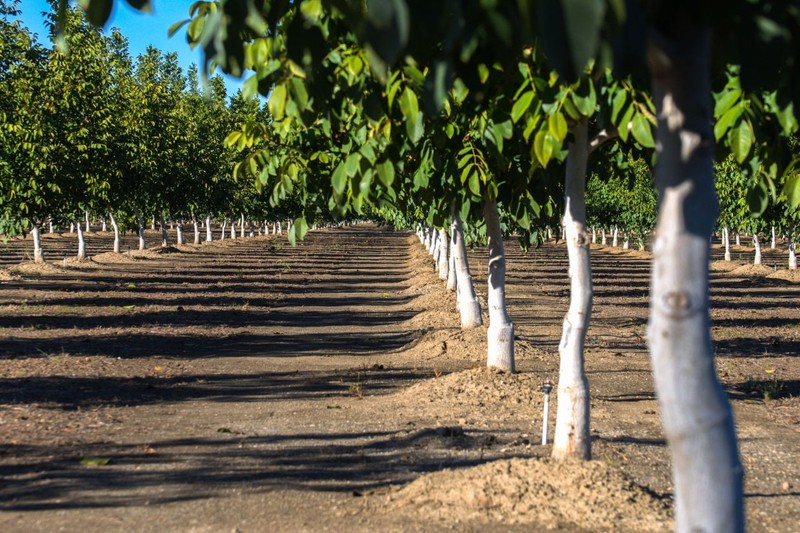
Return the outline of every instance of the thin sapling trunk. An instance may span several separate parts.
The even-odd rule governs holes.
[[[120,253],[121,242],[120,235],[119,226],[115,218],[110,211],[108,215],[111,223],[114,234],[114,242],[113,249],[114,253]]]
[[[140,250],[144,250],[146,246],[145,235],[145,228],[143,220],[140,212],[138,208],[134,210],[137,221],[139,240],[138,245]]]
[[[77,235],[78,243],[77,259],[81,260],[86,258],[86,245],[84,236],[84,232],[81,226],[80,222],[76,222]]]
[[[448,280],[449,270],[448,248],[449,240],[445,229],[441,228],[439,231],[439,257],[438,262],[439,278],[444,281]]]
[[[32,222],[31,234],[33,242],[34,250],[33,259],[34,257],[34,263],[44,263],[44,258],[41,240],[41,235],[39,226],[37,222]]]
[[[489,326],[487,332],[488,353],[487,358],[487,366],[508,372],[514,372],[515,368],[514,353],[514,327],[507,313],[505,298],[505,276],[506,268],[503,241],[496,201],[491,201],[487,198],[484,204],[484,214],[488,243],[488,290],[487,299],[489,319]]]
[[[470,329],[483,325],[480,304],[475,292],[467,258],[466,248],[461,220],[453,208],[451,231],[453,235],[453,250],[457,281],[457,298],[459,306],[461,329]]]

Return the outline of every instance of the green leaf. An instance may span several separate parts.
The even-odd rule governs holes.
[[[727,91],[720,96],[716,102],[714,112],[714,117],[720,117],[732,107],[739,100],[742,95],[742,91],[738,88],[736,88]]]
[[[789,204],[792,209],[796,209],[800,204],[800,170],[794,172],[786,178],[784,186],[781,193],[786,197]]]
[[[468,186],[470,191],[476,196],[480,196],[481,192],[480,185],[480,179],[479,174],[477,170],[471,174],[468,181]]]
[[[342,194],[345,189],[347,181],[347,175],[345,171],[344,161],[337,166],[332,175],[332,186],[336,194]]]
[[[568,132],[567,122],[562,113],[557,112],[548,117],[548,130],[559,142],[563,142]]]
[[[110,16],[113,5],[113,0],[79,0],[79,5],[84,11],[89,22],[96,26],[100,27],[104,26]]]
[[[186,19],[173,23],[168,29],[168,37],[172,37],[185,25],[190,23],[192,19]]]
[[[737,162],[741,164],[747,159],[754,141],[754,133],[751,125],[748,119],[744,119],[729,133],[729,140],[732,152]]]
[[[407,133],[412,143],[416,143],[423,134],[422,118],[419,112],[419,106],[417,96],[411,88],[405,87],[401,95],[399,102],[401,110],[405,120]]]
[[[536,158],[544,168],[546,167],[552,157],[555,150],[556,144],[555,140],[549,131],[540,130],[536,135],[534,139],[533,148]]]
[[[618,90],[612,101],[611,120],[614,125],[618,124],[617,120],[622,109],[624,105],[627,100],[628,92],[622,89],[618,89]]]
[[[718,141],[727,133],[732,124],[736,122],[742,114],[744,107],[740,105],[737,105],[726,111],[716,122],[714,128],[715,140]]]
[[[655,146],[654,141],[650,127],[650,124],[642,113],[636,113],[633,118],[632,125],[632,133],[636,141],[643,147],[648,148],[652,148]]]
[[[352,153],[346,158],[344,166],[347,177],[351,178],[355,176],[359,169],[361,157],[359,153]]]
[[[394,180],[395,175],[395,171],[393,163],[389,159],[377,164],[377,171],[379,180],[384,184],[387,188],[391,186]]]
[[[753,216],[760,216],[766,209],[768,204],[769,196],[767,188],[763,182],[759,182],[756,186],[748,191],[746,196],[748,205]]]
[[[93,457],[84,457],[80,459],[80,465],[96,466],[100,466],[107,465],[111,463],[111,458]]]
[[[388,66],[392,65],[400,56],[408,41],[410,22],[408,9],[405,0],[367,0],[362,32],[363,40],[366,44],[367,57],[371,67],[381,78],[385,78]]]
[[[287,96],[285,84],[277,84],[274,88],[268,102],[268,107],[270,112],[275,120],[281,120],[284,116]]]
[[[635,111],[635,107],[632,102],[628,106],[620,120],[618,128],[619,135],[623,142],[627,142],[630,130],[629,129],[629,125]]]
[[[534,92],[530,90],[524,92],[514,104],[512,108],[511,115],[512,120],[515,124],[529,108],[534,96]]]
[[[600,39],[600,31],[604,22],[605,8],[605,0],[542,0],[537,2],[538,12],[538,35],[541,36],[544,52],[561,75],[569,82],[577,80],[591,59],[595,57]]]

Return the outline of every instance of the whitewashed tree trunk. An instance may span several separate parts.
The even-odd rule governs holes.
[[[451,228],[451,233],[450,240],[448,248],[449,252],[448,257],[448,267],[447,290],[452,291],[457,291],[457,278],[455,266],[455,256],[454,249],[455,237],[453,234]]]
[[[613,230],[612,245],[612,247],[618,247],[618,228],[616,225]]]
[[[730,240],[730,232],[727,226],[723,226],[723,234],[724,256],[724,261],[731,261]]]
[[[201,243],[200,238],[200,226],[196,217],[193,214],[192,219],[194,234],[194,239],[193,244],[198,245]]]
[[[625,230],[623,230],[623,249],[628,250],[629,248],[629,233]]]
[[[75,232],[75,226],[74,222],[71,222],[70,224],[70,228],[69,233],[71,233],[71,234]]]
[[[282,230],[281,223],[279,220],[277,223],[277,234],[280,235],[282,234]]]
[[[212,242],[213,238],[213,236],[211,228],[211,219],[210,215],[207,215],[205,220],[206,232],[206,242]]]
[[[434,228],[432,228],[433,236],[433,252],[432,254],[434,270],[435,272],[438,268],[439,264],[438,262],[439,258],[440,246],[440,240],[438,231]]]
[[[552,228],[548,226],[547,229],[547,240],[552,240],[553,236],[552,232]]]
[[[176,232],[176,245],[184,245],[183,226],[183,219],[177,221],[174,225]],[[172,224],[174,222],[174,221],[170,223]]]
[[[594,227],[592,227],[592,235],[591,242],[592,244],[596,244],[597,242],[597,235],[596,228]]]
[[[737,230],[735,240],[737,246],[741,246],[741,239],[740,234]]]
[[[151,231],[155,231],[156,229],[156,217],[154,214],[151,219]]]
[[[486,199],[484,205],[484,215],[488,244],[488,287],[487,300],[489,319],[489,326],[487,330],[487,366],[509,372],[514,372],[515,368],[514,353],[514,326],[507,313],[505,298],[505,276],[506,268],[503,241],[496,201],[490,201]]]
[[[601,228],[601,245],[606,246],[607,244],[607,236],[605,228]]]
[[[104,217],[102,218],[101,219],[101,231],[103,232],[107,232],[108,230],[106,219]]]
[[[109,212],[108,214],[112,227],[114,234],[114,242],[113,249],[114,253],[120,253],[121,244],[119,226],[112,212]]]
[[[138,250],[144,250],[146,246],[145,235],[145,228],[143,220],[140,212],[138,208],[134,210],[137,221],[139,240],[138,244],[139,246]]]
[[[451,231],[453,235],[453,246],[454,258],[457,280],[457,297],[459,305],[460,319],[462,329],[471,329],[483,325],[479,300],[476,296],[467,258],[466,246],[460,218],[453,208]]]
[[[174,226],[175,224],[174,219],[171,218],[169,221],[169,228],[170,230],[174,230],[175,229]]]
[[[49,234],[54,234],[54,227],[53,222],[51,217],[48,217]]]
[[[687,7],[675,4],[672,17],[657,30],[651,27],[649,56],[653,91],[658,119],[656,146],[658,162],[654,170],[654,180],[659,192],[659,213],[654,247],[648,338],[656,387],[664,429],[671,454],[676,511],[675,518],[677,532],[738,533],[744,530],[743,481],[731,408],[716,375],[710,329],[709,304],[709,240],[718,208],[715,196],[713,169],[714,141],[712,122],[710,71],[711,31],[697,23],[698,18],[681,10]]]
[[[552,456],[560,461],[567,458],[591,459],[590,413],[589,386],[584,367],[584,346],[591,316],[593,292],[592,285],[589,241],[586,229],[585,187],[587,162],[589,153],[588,124],[584,118],[573,127],[574,142],[570,143],[566,164],[565,185],[565,212],[563,222],[566,232],[566,243],[569,261],[570,295],[570,305],[563,323],[562,335],[559,347],[560,363],[558,383],[558,404]]]
[[[34,263],[44,263],[44,258],[42,246],[41,241],[41,237],[39,225],[35,222],[32,222],[31,234],[33,242],[34,250],[33,259],[34,257]]]
[[[277,230],[278,226],[277,222],[275,223],[273,223],[272,233],[273,235],[277,235]]]
[[[168,243],[167,227],[163,211],[159,211],[159,222],[161,233],[162,241],[161,245],[163,249],[169,246]]]
[[[771,228],[771,244],[770,248],[775,250],[776,246],[776,229],[774,225],[772,225]]]
[[[795,249],[795,245],[794,241],[790,237],[790,241],[788,245],[789,253],[788,266],[789,270],[797,270],[797,261]]]
[[[76,226],[78,243],[77,259],[86,259],[86,245],[84,236],[84,232],[81,226],[80,222],[76,222]]]
[[[248,227],[249,231],[248,233],[250,238],[256,237],[255,236],[255,229],[252,220],[248,221]],[[260,235],[260,230],[259,233]]]
[[[448,280],[449,270],[448,248],[449,240],[445,229],[442,227],[439,231],[439,257],[438,262],[439,278],[444,281]]]
[[[90,219],[88,211],[84,211],[85,229],[85,233],[90,233],[91,231],[90,223]]]
[[[756,231],[752,236],[753,245],[755,249],[754,258],[754,265],[762,265],[762,253],[759,236]]]
[[[233,241],[234,240],[237,238],[237,234],[235,226],[235,223],[232,219],[230,229],[230,237]]]
[[[226,236],[227,225],[228,221],[227,220],[223,220],[221,227],[220,236],[220,240],[225,240]]]

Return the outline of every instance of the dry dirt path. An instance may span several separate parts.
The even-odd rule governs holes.
[[[0,531],[464,531],[554,529],[565,531],[669,531],[669,469],[643,342],[648,261],[634,252],[596,251],[597,315],[590,335],[588,364],[593,395],[594,452],[601,462],[556,467],[545,460],[548,449],[537,444],[542,403],[538,385],[555,374],[560,323],[567,297],[563,247],[551,243],[525,257],[510,245],[510,311],[518,326],[519,375],[499,375],[483,370],[484,333],[459,331],[454,300],[432,273],[429,260],[412,237],[363,226],[313,233],[294,249],[280,238],[266,237],[122,257],[98,255],[93,261],[61,267],[26,267],[0,287]],[[797,393],[797,286],[770,280],[755,281],[720,272],[715,296],[730,313],[714,317],[724,377],[734,395],[748,476],[748,517],[753,531],[793,531],[799,516],[797,404],[784,397]],[[780,377],[782,399],[766,402],[756,396],[772,383],[763,377],[766,364]],[[482,290],[485,255],[477,249],[470,257]]]

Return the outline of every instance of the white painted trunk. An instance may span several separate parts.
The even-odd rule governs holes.
[[[453,250],[457,281],[457,296],[459,305],[460,319],[462,329],[471,329],[483,325],[479,300],[476,296],[467,258],[466,248],[461,221],[457,213],[453,210],[451,231],[453,235]]]
[[[135,215],[137,219],[138,232],[139,238],[138,247],[139,245],[139,250],[144,250],[146,246],[145,235],[145,228],[141,214],[139,210],[135,208]]]
[[[170,230],[174,230],[174,219],[170,219],[169,222],[169,228]]]
[[[192,219],[194,234],[194,239],[193,244],[198,245],[201,243],[200,238],[200,229],[199,224],[197,218],[193,216]]]
[[[161,233],[162,241],[161,245],[163,249],[169,246],[168,242],[167,227],[163,211],[159,211],[159,222]]]
[[[629,235],[627,231],[623,231],[623,249],[628,250],[630,245],[629,244]]]
[[[443,228],[439,230],[439,257],[438,262],[439,278],[444,281],[448,281],[449,271],[449,266],[448,249],[449,239],[446,230]]]
[[[552,232],[552,228],[548,226],[547,229],[547,238],[548,240],[552,240],[553,237]]]
[[[91,230],[90,223],[90,219],[88,211],[85,211],[84,213],[85,227],[85,232],[90,234]]]
[[[235,224],[232,220],[231,222],[230,231],[230,235],[231,239],[235,240],[237,238],[237,234],[235,226]]]
[[[455,266],[455,262],[454,245],[455,239],[451,229],[450,241],[448,248],[449,252],[448,257],[448,269],[447,286],[447,290],[452,291],[457,291],[457,278]]]
[[[790,241],[788,247],[789,247],[789,251],[788,268],[791,270],[797,270],[797,261],[795,249],[795,245],[794,241]]]
[[[111,223],[114,234],[114,240],[113,249],[114,253],[120,253],[121,244],[119,227],[113,214],[113,213],[109,212],[108,216]]]
[[[33,242],[34,250],[33,259],[34,257],[34,263],[44,263],[44,258],[41,241],[40,227],[36,223],[32,223],[32,227],[31,232]]]
[[[601,245],[605,246],[606,244],[607,246],[607,236],[605,228],[601,228]]]
[[[710,237],[718,208],[715,196],[713,168],[714,144],[711,103],[710,64],[711,31],[694,23],[698,19],[682,11],[681,4],[669,9],[672,16],[659,31],[651,29],[649,54],[654,101],[657,107],[658,129],[656,144],[658,163],[654,170],[654,180],[659,191],[659,213],[654,245],[648,338],[658,399],[672,462],[676,528],[677,532],[738,533],[744,531],[743,475],[738,452],[732,412],[725,393],[717,379],[710,330],[708,273]]]
[[[105,218],[101,218],[101,231],[103,232],[107,232],[108,230],[107,223]]]
[[[70,223],[70,228],[69,233],[71,233],[71,234],[75,232],[75,225],[74,223]]]
[[[592,286],[589,240],[586,229],[585,184],[589,149],[587,120],[581,120],[573,128],[574,142],[570,143],[566,164],[565,185],[565,212],[563,222],[566,232],[566,243],[569,261],[570,295],[570,305],[563,323],[562,335],[559,347],[560,363],[558,383],[558,404],[552,456],[559,460],[574,458],[585,460],[591,459],[590,413],[589,386],[584,367],[584,347],[591,316],[593,291]]]
[[[249,237],[251,238],[255,237],[255,230],[254,225],[252,221],[249,221],[248,223],[249,233]],[[259,231],[259,236],[260,234],[260,229]]]
[[[82,228],[80,222],[76,222],[77,237],[78,241],[77,259],[86,259],[86,246],[83,229]]]
[[[596,244],[597,242],[597,235],[596,228],[594,227],[592,227],[592,238],[591,242],[592,244]]]
[[[726,225],[723,229],[723,233],[724,255],[724,261],[731,261],[730,240],[730,234],[729,230]]]
[[[772,225],[771,228],[771,244],[770,248],[775,250],[776,246],[776,229],[774,225]]]
[[[737,246],[741,246],[741,239],[740,234],[741,233],[737,232],[736,233],[735,241]]]
[[[757,233],[754,233],[752,239],[755,250],[754,257],[754,265],[762,265],[762,252],[759,237]]]
[[[176,241],[177,245],[183,245],[184,243],[183,228],[183,222],[184,221],[180,220],[173,226],[176,228]]]
[[[614,227],[613,232],[612,243],[612,247],[618,247],[618,227]]]
[[[54,234],[54,226],[52,220],[52,218],[48,218],[49,233],[52,234]]]
[[[277,223],[277,234],[280,235],[282,234],[282,230],[281,223],[279,220]]]
[[[488,285],[487,300],[489,319],[489,326],[487,332],[487,366],[509,372],[514,372],[515,368],[514,353],[514,327],[507,313],[505,298],[505,276],[506,268],[503,241],[496,201],[490,201],[486,199],[484,205],[484,216],[487,234],[489,259],[488,264]]]
[[[156,217],[154,214],[151,219],[151,230],[154,231],[156,230]]]
[[[225,240],[226,236],[227,224],[227,220],[224,220],[222,223],[220,235],[220,240]]]
[[[277,235],[277,231],[278,225],[279,224],[275,223],[273,225],[272,233],[273,235]]]
[[[206,242],[212,242],[213,238],[213,236],[211,228],[211,220],[210,216],[207,216],[205,220],[206,238]]]

